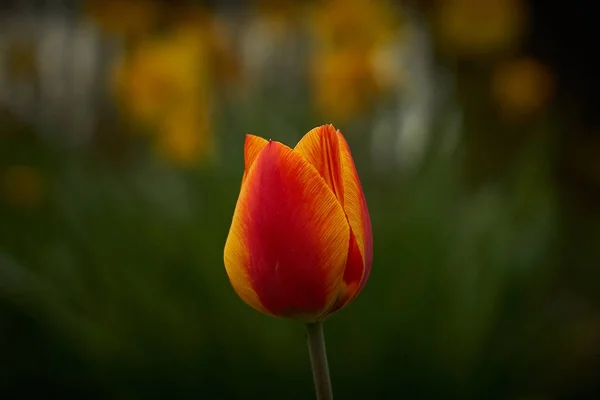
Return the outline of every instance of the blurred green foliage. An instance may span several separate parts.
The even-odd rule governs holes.
[[[222,265],[223,246],[239,188],[244,130],[239,123],[266,137],[280,137],[278,130],[260,129],[263,122],[239,120],[222,124],[222,158],[216,167],[183,172],[147,155],[142,145],[133,161],[111,163],[105,155],[62,150],[28,133],[10,133],[3,139],[2,164],[29,164],[40,170],[48,198],[35,210],[2,206],[1,254],[3,390],[28,392],[27,382],[43,381],[50,391],[70,395],[77,386],[86,396],[147,398],[172,396],[185,398],[208,392],[224,397],[310,398],[313,389],[301,325],[295,322],[275,320],[255,312],[240,301],[231,288]],[[557,201],[549,170],[549,145],[542,136],[523,147],[511,167],[497,179],[474,186],[465,183],[465,148],[449,157],[433,150],[420,174],[403,179],[375,174],[366,163],[357,161],[372,215],[376,256],[369,284],[357,301],[325,324],[335,391],[340,398],[448,397],[508,398],[536,389],[531,384],[544,379],[553,367],[543,361],[558,349],[547,345],[563,339],[546,301],[556,267]],[[358,160],[364,159],[360,137],[348,126],[347,135]],[[290,141],[299,138],[306,124],[292,122],[288,128]]]

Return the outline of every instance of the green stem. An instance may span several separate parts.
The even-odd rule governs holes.
[[[307,338],[314,381],[317,398],[317,400],[332,400],[333,396],[332,391],[324,336],[323,331],[323,322],[318,322],[314,323],[306,324]]]

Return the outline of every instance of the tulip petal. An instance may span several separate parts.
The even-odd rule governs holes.
[[[338,141],[341,155],[341,159],[343,174],[344,196],[344,210],[347,216],[352,231],[356,238],[357,245],[363,257],[364,267],[364,271],[359,285],[353,297],[354,298],[358,295],[366,283],[370,274],[373,256],[372,226],[366,200],[358,174],[348,145],[341,132],[337,131]]]
[[[369,277],[372,260],[372,241],[371,224],[366,202],[362,188],[352,157],[348,144],[341,133],[330,124],[310,130],[300,141],[293,150],[301,154],[305,159],[315,167],[339,200],[347,216],[355,242],[350,243],[348,262],[339,299],[331,312],[347,303],[358,295]]]
[[[350,232],[345,213],[336,198],[315,169],[302,156],[283,144],[272,141],[265,146],[249,169],[239,197],[225,249],[225,265],[234,289],[252,307],[275,316],[291,317],[309,322],[314,321],[332,306],[337,297],[347,261]]]
[[[244,160],[245,168],[242,183],[245,179],[250,168],[262,150],[269,142],[262,138],[251,134],[247,134],[244,147]]]
[[[326,182],[340,202],[343,206],[344,195],[341,156],[336,129],[330,124],[315,128],[310,131],[299,141],[294,150],[302,155],[308,162],[314,166]]]
[[[334,306],[326,314],[331,314],[337,311],[346,305],[358,295],[364,272],[364,264],[363,257],[358,247],[355,235],[351,232],[348,257],[338,297]]]

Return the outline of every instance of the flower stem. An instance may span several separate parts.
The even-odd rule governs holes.
[[[318,322],[314,323],[306,324],[307,338],[314,381],[317,398],[317,400],[332,400],[333,398],[325,342],[323,331],[323,322]]]

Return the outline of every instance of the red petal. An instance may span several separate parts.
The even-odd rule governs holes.
[[[291,317],[307,321],[314,321],[330,307],[338,294],[346,264],[350,234],[346,217],[338,201],[311,165],[300,155],[278,142],[269,142],[260,153],[249,171],[239,197],[225,249],[225,267],[235,289],[249,305],[275,316]]]

